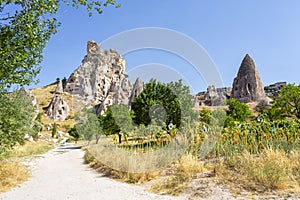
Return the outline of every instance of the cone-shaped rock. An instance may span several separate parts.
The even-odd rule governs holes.
[[[232,98],[236,98],[238,101],[246,103],[249,102],[257,101],[261,99],[265,98],[265,94],[262,82],[261,81],[260,77],[254,62],[252,58],[247,54],[244,58],[239,69],[237,76],[234,80],[232,90],[231,96]]]
[[[136,100],[134,99],[142,92],[144,87],[144,83],[140,77],[138,77],[135,82],[133,86],[132,92],[130,97],[129,100],[129,105],[128,103],[129,108],[131,107],[131,103]]]
[[[47,116],[54,121],[63,121],[67,119],[70,109],[67,103],[63,98],[61,95],[56,94],[52,100],[45,113],[46,115]]]

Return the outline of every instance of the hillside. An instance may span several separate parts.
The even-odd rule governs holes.
[[[42,113],[42,123],[44,124],[43,133],[50,133],[51,131],[52,130],[47,130],[47,126],[54,123],[51,119],[44,115],[44,109],[46,109],[50,103],[55,94],[54,93],[55,89],[57,85],[58,84],[54,83],[49,85],[41,88],[36,88],[29,90],[33,93],[37,100],[39,108],[40,113]],[[62,96],[71,108],[70,111],[69,117],[67,120],[63,121],[59,121],[55,122],[57,125],[58,123],[58,130],[66,132],[69,128],[74,126],[75,123],[73,106],[73,99],[74,101],[73,95],[72,95],[68,93],[63,93]]]

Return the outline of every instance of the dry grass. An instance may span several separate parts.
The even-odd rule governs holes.
[[[46,143],[42,142],[27,142],[25,145],[21,146],[16,146],[13,150],[9,151],[4,154],[0,156],[0,193],[5,192],[14,187],[26,181],[30,176],[30,174],[29,169],[18,161],[15,161],[22,157],[32,156],[34,155],[46,153],[49,150],[53,148],[53,145],[51,144]]]
[[[133,149],[129,150],[123,149],[114,144],[112,140],[108,138],[104,137],[100,139],[98,144],[92,144],[87,147],[89,152],[93,157],[87,155],[85,159],[101,172],[109,176],[126,182],[135,183],[142,183],[153,179],[159,175],[159,171],[179,159],[187,146],[181,146],[174,143],[167,145],[155,150],[154,149],[150,149],[146,151],[141,151],[141,149]]]
[[[41,142],[27,142],[23,145],[21,145],[14,147],[14,149],[10,151],[5,152],[3,155],[0,155],[0,160],[2,160],[12,158],[17,158],[31,156],[45,153],[54,147],[53,144],[49,143]]]
[[[154,179],[158,176],[159,176],[159,173],[155,172],[137,173],[133,173],[120,171],[103,164],[99,161],[91,154],[87,150],[84,156],[85,163],[88,164],[94,169],[98,172],[103,174],[108,177],[119,180],[120,181],[129,183],[138,184],[144,183]]]
[[[190,154],[184,154],[180,159],[175,165],[175,174],[171,175],[164,180],[160,182],[158,182],[152,185],[149,190],[155,193],[161,194],[172,195],[178,195],[182,192],[197,173],[203,172],[204,168],[204,165],[198,161],[197,157],[194,156]]]
[[[38,102],[39,108],[39,112],[44,114],[44,110],[50,103],[55,94],[53,92],[55,91],[56,85],[57,84],[54,84],[40,88],[31,89]],[[73,118],[74,118],[74,108],[73,110],[74,105],[73,105],[75,101],[73,95],[64,93],[62,95],[65,100],[69,106],[70,108],[70,114],[69,112],[70,119],[64,121],[58,122],[54,122],[59,125],[58,126],[58,130],[65,131],[63,127],[68,126],[72,127],[74,126],[76,122]],[[42,123],[46,125],[54,123],[52,120],[47,117],[43,115],[42,116]]]
[[[119,171],[133,173],[148,173],[156,171],[167,166],[173,162],[179,159],[181,154],[186,150],[186,146],[182,145],[178,145],[174,142],[155,150],[150,150],[146,152],[140,151],[140,149],[132,150],[127,150],[120,148],[116,145],[108,138],[105,137],[100,139],[98,144],[90,145],[88,149],[91,154],[95,156],[96,159],[108,166]]]
[[[25,181],[30,177],[30,173],[28,169],[23,165],[18,162],[8,162],[0,161],[0,178],[1,176],[0,183],[0,193],[3,192],[5,192],[21,183]]]
[[[214,171],[216,171],[218,176],[222,182],[226,184],[230,184],[232,188],[241,188],[248,191],[266,192],[270,191],[279,190],[286,190],[294,192],[300,192],[300,152],[291,152],[289,155],[282,151],[269,149],[267,149],[258,155],[252,155],[248,153],[244,153],[240,155],[231,158],[226,161],[222,161],[214,166]]]

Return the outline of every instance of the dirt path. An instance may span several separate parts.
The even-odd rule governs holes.
[[[75,148],[71,146],[67,146],[63,148],[57,148],[45,154],[42,158],[33,160],[34,163],[28,163],[32,165],[32,177],[26,182],[6,193],[0,194],[0,200],[64,200],[68,199],[73,200],[94,200],[98,199],[109,200],[115,200],[128,199],[132,200],[153,199],[157,200],[178,199],[183,199],[173,197],[161,196],[154,194],[145,191],[143,187],[130,185],[125,183],[118,182],[98,174],[87,166],[83,164],[83,158],[84,152],[78,148]]]

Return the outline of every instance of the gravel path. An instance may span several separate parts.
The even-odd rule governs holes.
[[[0,200],[64,200],[68,199],[73,200],[94,200],[98,199],[109,200],[134,200],[153,199],[157,200],[178,199],[183,199],[174,197],[156,195],[152,193],[146,192],[144,188],[140,186],[135,186],[113,180],[102,176],[83,164],[83,158],[84,152],[78,148],[70,146],[67,146],[63,148],[57,148],[50,151],[41,158],[32,160],[27,164],[31,165],[32,171],[32,177],[26,182],[6,193],[0,194]]]

